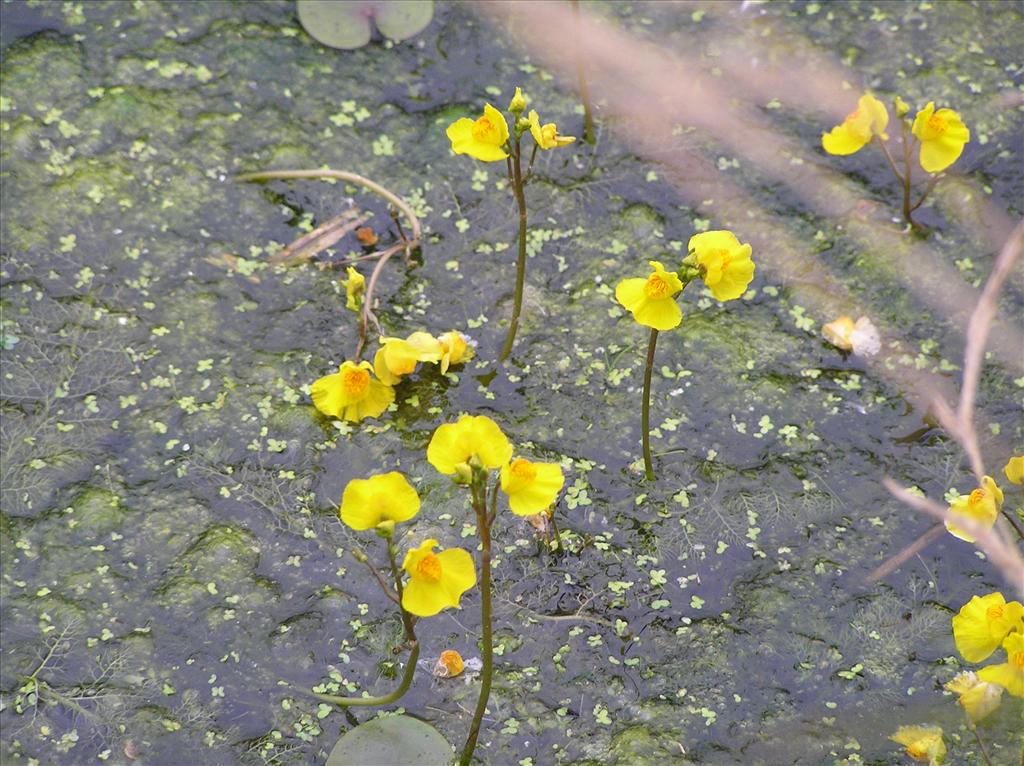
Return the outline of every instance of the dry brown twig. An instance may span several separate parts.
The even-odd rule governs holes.
[[[931,516],[943,522],[951,522],[976,538],[975,545],[982,550],[1007,581],[1017,590],[1020,595],[1024,597],[1024,557],[999,523],[993,529],[987,529],[968,516],[954,512],[927,498],[917,495],[902,487],[892,479],[886,477],[882,483],[894,497],[920,512]]]
[[[360,317],[359,336],[354,356],[357,362],[361,357],[371,320],[380,332],[380,325],[372,309],[374,292],[383,266],[396,252],[405,251],[406,263],[410,263],[413,251],[420,245],[422,238],[422,229],[419,219],[403,199],[375,181],[355,173],[325,168],[304,170],[259,171],[238,175],[237,181],[250,181],[310,179],[335,179],[360,185],[385,199],[395,209],[405,216],[411,226],[411,235],[407,237],[398,220],[397,213],[392,213],[402,241],[390,247],[346,262],[378,259],[367,283]],[[341,215],[291,244],[273,263],[294,263],[308,258],[336,241],[365,222],[366,216],[344,223],[344,219],[352,216],[351,210]]]
[[[1002,248],[969,321],[964,356],[963,378],[959,402],[955,413],[943,399],[936,399],[934,405],[937,416],[943,426],[963,447],[971,463],[972,470],[979,482],[985,473],[976,431],[973,424],[973,413],[987,337],[998,307],[998,296],[1024,246],[1024,221],[1020,221]]]
[[[973,424],[974,407],[980,376],[986,339],[998,306],[998,296],[1024,246],[1024,221],[1018,223],[1002,248],[968,323],[961,393],[955,412],[941,396],[934,399],[933,406],[940,423],[962,447],[967,455],[979,485],[985,473],[978,437]],[[943,508],[936,503],[908,492],[890,479],[885,479],[885,485],[892,494],[915,509],[945,521],[951,520],[976,538],[976,544],[1008,580],[1024,595],[1024,559],[1009,534],[1002,519],[997,517],[997,525],[991,530],[986,530],[967,518]],[[911,556],[937,537],[934,528],[926,532],[913,543],[869,574],[867,580],[873,582],[895,570]]]

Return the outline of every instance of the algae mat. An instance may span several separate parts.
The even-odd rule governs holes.
[[[567,470],[567,486],[557,510],[567,550],[552,557],[520,518],[499,522],[495,589],[498,674],[477,757],[490,764],[902,764],[887,736],[900,723],[942,723],[962,763],[982,762],[941,684],[957,670],[948,618],[970,595],[1002,585],[971,547],[946,537],[877,586],[863,582],[867,572],[928,528],[880,488],[883,472],[937,497],[970,481],[962,456],[898,385],[820,339],[821,317],[804,304],[798,279],[761,267],[746,298],[727,308],[705,295],[687,299],[685,328],[660,342],[654,406],[660,481],[647,485],[636,467],[644,335],[615,307],[610,287],[707,227],[743,230],[747,222],[716,217],[716,201],[684,202],[656,162],[635,156],[615,121],[599,119],[599,141],[544,156],[528,192],[533,213],[526,309],[512,365],[495,366],[508,315],[516,231],[502,168],[451,156],[443,128],[520,84],[568,134],[581,125],[574,94],[464,6],[439,4],[432,24],[414,40],[344,52],[323,49],[300,30],[292,3],[5,3],[0,122],[3,167],[2,372],[3,755],[9,763],[320,764],[341,735],[377,711],[340,712],[305,695],[307,689],[379,693],[398,682],[401,625],[351,553],[354,542],[335,514],[346,481],[381,470],[403,470],[425,499],[414,533],[455,545],[473,533],[463,499],[424,460],[432,429],[463,411],[491,415],[517,444]],[[878,90],[956,104],[977,136],[962,160],[964,179],[1001,210],[1020,216],[1020,114],[992,97],[1020,91],[1020,5],[920,3],[754,4],[741,28],[754,39],[797,29],[810,47],[836,52]],[[380,315],[388,334],[462,329],[479,343],[476,360],[445,375],[426,371],[399,386],[395,409],[355,426],[322,418],[310,404],[308,384],[334,369],[354,345],[356,327],[334,269],[271,267],[267,255],[355,203],[386,238],[395,236],[384,204],[357,189],[317,182],[235,184],[240,172],[325,165],[366,174],[402,195],[424,222],[422,260],[384,272]],[[848,234],[874,225],[857,214],[825,219],[715,145],[697,143],[725,178],[742,179],[776,224],[815,249],[880,322],[903,331],[896,364],[956,382],[963,336],[892,275],[891,258]],[[989,273],[995,249],[969,227],[978,200],[952,183],[926,212],[933,247],[963,286],[977,285]],[[979,421],[990,462],[1022,443],[1020,371],[994,357],[984,370]],[[477,686],[420,674],[401,706],[461,744]],[[592,9],[635,31],[697,46],[713,16],[666,4],[596,4]],[[420,625],[427,658],[447,648],[478,656],[476,598]],[[843,188],[876,206],[894,202],[884,162],[845,163]],[[1022,709],[1010,701],[984,726],[998,758],[1011,763]],[[812,148],[826,126],[794,117],[786,128]],[[1024,302],[1019,278],[1004,296],[1003,313],[1019,322]],[[343,239],[327,261],[359,248]]]

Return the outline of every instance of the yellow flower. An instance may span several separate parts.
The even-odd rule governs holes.
[[[860,355],[869,356],[876,354],[880,348],[880,340],[877,329],[867,317],[861,316],[855,324],[850,317],[843,315],[822,327],[822,334],[827,341],[838,348]]]
[[[475,159],[487,162],[500,161],[509,156],[503,148],[509,137],[508,125],[503,115],[490,104],[485,104],[483,115],[474,121],[468,118],[461,118],[450,125],[446,132],[452,144],[452,150],[457,154],[467,154]]]
[[[894,107],[898,118],[902,118],[909,112],[910,108],[902,99],[898,94],[894,99]]]
[[[450,365],[462,363],[472,358],[474,354],[474,348],[470,345],[468,336],[454,330],[443,334],[437,338],[441,348],[440,368],[442,373],[446,373]]]
[[[346,292],[346,308],[353,311],[358,312],[361,308],[363,295],[365,288],[365,278],[353,266],[349,266],[347,269],[348,280],[341,280]]]
[[[373,476],[368,479],[354,479],[347,484],[344,490],[339,514],[342,522],[354,530],[361,531],[371,529],[389,521],[392,526],[396,522],[406,521],[414,517],[420,509],[420,499],[416,491],[400,473],[389,472]]]
[[[1002,687],[979,679],[975,672],[962,672],[944,685],[946,689],[959,695],[959,704],[963,707],[971,722],[975,723],[983,719],[999,707],[1003,691]]]
[[[682,284],[676,273],[665,271],[663,264],[657,261],[648,261],[654,272],[647,278],[631,278],[620,281],[615,290],[616,300],[624,307],[631,312],[638,323],[660,331],[674,328],[680,324],[682,313],[673,296],[682,290]]]
[[[528,117],[530,126],[530,132],[540,149],[547,150],[554,148],[571,144],[575,141],[575,137],[569,136],[559,136],[555,123],[549,123],[541,126],[538,113],[534,110],[530,110]]]
[[[311,397],[317,409],[328,416],[339,417],[352,421],[358,421],[368,417],[378,417],[395,399],[392,387],[372,378],[370,365],[366,360],[357,364],[351,361],[346,361],[339,367],[339,372],[320,378],[313,383],[311,389]]]
[[[971,519],[978,525],[989,530],[994,524],[1002,505],[1003,499],[1003,493],[990,476],[983,476],[981,487],[973,491],[967,496],[961,496],[951,504],[949,510]],[[959,527],[953,522],[947,521],[945,524],[948,531],[954,536],[968,542],[975,542],[975,537]]]
[[[521,114],[526,109],[527,103],[520,87],[517,86],[513,98],[512,98],[508,107],[508,111],[517,115]]]
[[[945,757],[946,753],[942,729],[937,726],[902,726],[890,739],[906,747],[906,754],[916,761],[927,761],[930,766],[941,764]]]
[[[970,139],[970,132],[964,125],[958,113],[948,108],[934,110],[934,102],[929,102],[927,106],[918,112],[913,123],[912,132],[921,142],[919,160],[923,169],[930,173],[937,173],[949,167],[961,154],[965,145]]]
[[[502,467],[500,474],[501,488],[508,495],[510,508],[518,516],[531,516],[544,510],[553,504],[564,484],[564,478],[561,468],[558,464],[533,462],[523,458],[517,458]]]
[[[465,664],[459,652],[455,650],[445,650],[440,655],[434,667],[433,672],[434,675],[441,678],[451,678],[459,675],[465,670]]]
[[[980,662],[987,659],[1013,629],[1024,630],[1024,606],[1017,601],[1007,602],[1001,593],[996,592],[981,596],[974,596],[952,619],[952,628],[957,649],[964,658],[970,662]]]
[[[1008,662],[982,668],[978,673],[979,678],[990,683],[997,684],[1005,689],[1012,695],[1018,697],[1024,697],[1024,635],[1020,632],[1015,632],[1008,635],[1002,644],[1008,655]]]
[[[750,256],[753,248],[748,244],[741,244],[731,231],[709,231],[692,236],[689,242],[688,250],[695,253],[697,264],[701,267],[704,282],[710,288],[716,300],[723,301],[739,298],[746,290],[753,278],[755,268]]]
[[[1019,485],[1024,483],[1024,455],[1011,457],[1004,468],[1004,473],[1010,482]]]
[[[448,607],[457,607],[462,594],[476,584],[476,570],[469,552],[459,548],[449,549],[434,555],[433,550],[438,544],[437,540],[427,539],[419,547],[408,550],[402,566],[410,577],[404,588],[401,605],[408,612],[421,617],[431,616]]]
[[[374,369],[379,378],[390,385],[396,384],[403,376],[412,373],[419,362],[439,362],[442,355],[442,347],[438,340],[426,332],[419,331],[411,334],[405,339],[395,338],[380,338],[381,347],[375,355],[374,362]]]
[[[443,424],[437,428],[427,448],[427,459],[440,473],[449,474],[460,472],[460,468],[474,460],[487,469],[499,468],[510,460],[513,451],[512,446],[496,423],[488,417],[463,415],[454,424]]]
[[[826,152],[835,155],[849,155],[858,151],[876,135],[883,140],[888,140],[888,135],[884,132],[888,122],[888,113],[884,104],[869,94],[865,94],[859,98],[857,109],[846,117],[844,122],[834,128],[828,133],[822,135],[822,145]]]

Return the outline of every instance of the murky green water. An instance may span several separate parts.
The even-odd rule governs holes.
[[[614,122],[602,123],[598,142],[545,156],[529,193],[535,231],[525,317],[513,363],[491,377],[509,309],[515,232],[501,168],[451,156],[443,128],[456,116],[521,84],[567,132],[579,132],[574,97],[462,7],[442,5],[427,32],[406,44],[341,53],[317,46],[299,29],[290,3],[4,3],[3,138],[3,530],[3,763],[320,764],[340,734],[376,712],[322,709],[301,691],[330,680],[379,693],[393,684],[401,625],[350,552],[353,541],[334,513],[347,480],[394,467],[413,477],[425,500],[413,534],[456,545],[471,529],[462,498],[424,459],[431,430],[461,411],[491,414],[516,443],[566,466],[569,489],[557,509],[569,550],[555,557],[542,552],[530,526],[508,515],[497,524],[496,597],[500,665],[478,757],[490,764],[901,764],[888,735],[901,723],[938,722],[954,735],[952,762],[981,762],[954,703],[940,688],[957,669],[948,616],[971,595],[1004,585],[970,547],[946,537],[875,587],[863,576],[929,526],[890,500],[878,482],[885,472],[936,497],[971,480],[957,448],[925,424],[903,390],[820,340],[821,317],[804,312],[791,284],[761,267],[751,297],[727,307],[688,294],[686,323],[659,343],[654,419],[661,480],[648,486],[636,469],[644,332],[614,312],[609,287],[702,226],[744,228],[684,203],[654,165],[631,154]],[[1020,91],[1021,6],[1008,4],[754,5],[745,35],[789,25],[853,63],[878,90],[955,104],[977,136],[958,166],[1000,208],[1021,215],[1020,111],[992,99]],[[397,411],[354,428],[338,428],[311,408],[307,385],[351,353],[357,329],[333,270],[268,267],[266,253],[343,210],[350,195],[388,233],[387,209],[373,196],[320,182],[234,184],[240,171],[321,166],[363,172],[409,199],[428,230],[421,266],[387,268],[379,293],[388,332],[466,330],[479,341],[479,358],[454,374],[422,372],[398,387]],[[956,381],[962,336],[890,278],[884,259],[844,234],[857,221],[820,220],[780,189],[751,177],[752,191],[792,236],[820,241],[820,256],[883,320],[907,333],[898,364]],[[1022,440],[1020,371],[993,361],[984,374],[979,422],[993,471]],[[922,216],[934,229],[929,242],[967,285],[988,275],[993,247],[958,221],[972,211],[950,191]],[[420,675],[403,706],[461,744],[477,687]],[[698,45],[701,22],[670,4],[600,6],[633,28]],[[473,600],[420,626],[426,657],[450,647],[477,656],[478,612]],[[849,172],[859,194],[894,208],[895,190],[880,157],[822,160]],[[1021,703],[1011,700],[983,726],[999,764],[1019,760]],[[48,653],[36,705],[14,693]],[[1004,296],[1003,314],[1020,321],[1024,302],[1019,277]],[[813,145],[823,126],[798,122],[786,128]]]

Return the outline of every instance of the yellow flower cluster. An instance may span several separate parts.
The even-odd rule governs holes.
[[[402,567],[409,577],[402,594],[402,606],[407,612],[420,616],[433,616],[445,608],[458,606],[461,595],[476,583],[475,567],[469,552],[456,548],[434,554],[434,549],[439,545],[436,539],[426,539],[418,547],[408,550]],[[420,499],[416,491],[400,473],[390,472],[363,479],[353,479],[344,488],[339,515],[343,523],[357,531],[374,529],[386,537],[391,537],[396,523],[411,520],[420,510]]]
[[[512,512],[520,516],[530,516],[544,511],[554,503],[564,484],[564,477],[560,466],[555,463],[534,462],[522,457],[513,458],[513,447],[496,423],[488,417],[463,415],[454,423],[441,425],[435,432],[428,446],[426,459],[440,472],[469,482],[475,469],[488,471],[500,468],[500,486],[507,496]]]
[[[681,323],[682,313],[674,297],[686,286],[679,274],[700,276],[718,301],[733,300],[743,295],[753,278],[755,267],[751,257],[752,249],[749,244],[741,244],[732,231],[706,231],[690,238],[689,253],[679,272],[667,271],[661,261],[648,261],[654,271],[646,278],[629,278],[618,282],[615,291],[616,300],[631,313],[639,324],[661,331],[677,327]]]
[[[425,332],[414,332],[406,338],[382,338],[373,363],[347,361],[342,364],[338,372],[316,380],[311,386],[311,397],[316,408],[326,415],[353,421],[381,415],[395,399],[393,387],[405,376],[412,373],[420,362],[437,363],[444,374],[453,364],[460,364],[473,357],[474,348],[468,336],[454,330],[435,337]]]
[[[437,427],[427,449],[427,460],[440,472],[469,480],[474,470],[500,470],[500,485],[508,497],[510,509],[517,515],[528,516],[538,513],[553,505],[565,482],[559,464],[535,462],[519,457],[513,459],[513,447],[496,423],[488,417],[465,415],[454,422]],[[407,551],[402,568],[408,576],[400,598],[403,609],[416,616],[432,616],[446,608],[459,606],[462,594],[476,584],[476,570],[471,555],[463,549],[453,548],[435,553],[439,541],[430,537]],[[391,539],[396,524],[413,519],[420,510],[420,497],[401,473],[388,472],[365,479],[353,479],[344,488],[339,515],[342,522],[356,531],[374,530]]]
[[[475,119],[461,118],[452,123],[445,131],[455,154],[466,154],[475,159],[486,162],[501,161],[510,156],[511,147],[509,143],[510,133],[508,122],[501,112],[490,104],[485,104],[483,114]],[[540,118],[536,110],[531,110],[527,119],[519,119],[527,104],[521,90],[518,86],[508,108],[516,119],[515,130],[516,139],[528,129],[538,148],[546,150],[568,145],[576,141],[574,136],[560,136],[554,123],[541,124]]]
[[[986,666],[977,672],[975,683],[968,687],[963,679],[952,690],[960,694],[961,703],[975,720],[991,711],[993,697],[997,706],[999,693],[980,684],[997,685],[1015,697],[1024,697],[1024,605],[1016,601],[1007,602],[1001,593],[995,592],[982,596],[974,596],[952,619],[952,629],[957,649],[966,660],[972,662],[984,662],[1000,647],[1007,653],[1006,662]]]
[[[910,132],[920,144],[918,157],[921,167],[928,173],[939,173],[954,163],[960,156],[966,143],[970,141],[970,132],[964,125],[959,114],[950,108],[935,110],[934,102],[929,102],[925,108],[918,111],[910,127]],[[883,103],[870,94],[864,94],[859,99],[857,108],[829,132],[822,135],[822,145],[825,151],[834,155],[848,155],[857,152],[873,139],[888,141],[886,130],[889,119],[888,111]],[[897,115],[902,120],[910,109],[898,96],[896,100]]]

